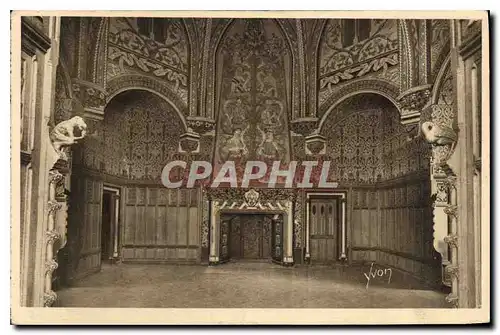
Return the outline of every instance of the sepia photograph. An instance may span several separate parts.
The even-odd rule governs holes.
[[[450,324],[490,322],[490,170],[489,16],[487,11],[400,11],[227,12],[11,11],[11,137],[12,141],[11,306],[12,324]]]

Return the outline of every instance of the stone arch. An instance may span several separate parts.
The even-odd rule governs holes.
[[[185,116],[187,111],[187,107],[178,96],[174,93],[165,85],[159,81],[145,76],[133,74],[135,75],[123,75],[115,77],[108,82],[106,103],[108,104],[117,94],[130,90],[146,90],[159,96],[172,106],[177,113],[186,131],[187,131],[187,124]]]
[[[373,93],[378,94],[386,98],[393,103],[401,115],[401,109],[399,103],[397,102],[397,98],[399,91],[398,87],[392,83],[386,81],[375,79],[363,79],[351,82],[343,87],[328,98],[328,99],[320,108],[320,115],[322,115],[318,127],[318,131],[321,132],[322,128],[330,113],[342,102],[348,98],[359,94],[368,93]]]
[[[402,19],[400,21],[399,19],[400,31],[399,47],[400,51],[400,81],[401,91],[405,91],[413,86],[414,76],[413,70],[414,66],[413,62],[414,58],[413,41],[412,42],[408,26],[408,20]]]
[[[451,54],[448,52],[447,56],[445,58],[442,62],[442,64],[438,71],[436,75],[436,78],[433,85],[431,95],[431,101],[430,99],[431,104],[437,104],[438,102],[440,92],[442,88],[442,85],[450,68],[451,62]]]

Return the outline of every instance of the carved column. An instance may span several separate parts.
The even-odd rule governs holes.
[[[453,109],[451,105],[436,104],[427,106],[424,110],[424,120],[429,120],[421,123],[421,130],[427,142],[432,145],[431,176],[431,185],[434,198],[434,248],[441,254],[443,270],[442,276],[443,284],[450,287],[452,292],[446,299],[452,306],[457,307],[458,299],[458,271],[457,248],[457,216],[456,175],[449,164],[456,145],[457,135],[454,125]]]
[[[57,295],[52,289],[52,278],[53,272],[57,269],[58,264],[55,258],[56,254],[54,251],[54,243],[60,239],[60,235],[56,229],[56,219],[57,211],[61,209],[62,205],[56,200],[56,185],[63,180],[64,176],[56,170],[51,170],[49,173],[49,189],[48,212],[48,219],[47,230],[45,235],[46,239],[45,276],[44,303],[44,307],[50,307],[55,302]]]
[[[64,245],[65,241],[60,238],[66,235],[66,221],[67,213],[57,213],[62,210],[67,211],[66,200],[64,193],[64,183],[67,163],[68,159],[65,149],[84,137],[86,132],[87,126],[81,117],[77,117],[61,122],[51,131],[48,140],[49,144],[47,155],[47,164],[49,172],[47,223],[45,234],[45,252],[43,260],[45,265],[44,274],[44,288],[43,303],[44,307],[51,307],[57,298],[57,294],[52,289],[54,271],[59,267],[56,259],[57,253]],[[77,137],[75,134],[75,129],[81,133]]]

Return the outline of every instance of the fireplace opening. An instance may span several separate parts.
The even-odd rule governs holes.
[[[221,222],[227,222],[226,229],[223,239],[227,239],[227,243],[228,259],[235,261],[241,260],[250,261],[267,261],[271,262],[273,254],[273,241],[272,237],[273,223],[273,214],[241,214],[223,214],[221,217]]]

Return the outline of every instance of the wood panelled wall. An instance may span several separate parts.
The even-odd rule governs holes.
[[[160,263],[164,262],[185,263],[200,262],[200,235],[201,209],[199,209],[199,189],[167,189],[162,186],[128,185],[122,180],[120,206],[118,255],[123,262],[149,262]],[[79,278],[101,269],[102,190],[108,179],[112,179],[113,185],[120,185],[119,179],[113,177],[107,178],[106,175],[89,174],[79,171],[73,181],[71,193],[70,222],[68,226],[68,276],[70,280]]]
[[[101,264],[101,245],[100,241],[102,216],[101,214],[103,182],[95,178],[87,176],[73,176],[72,182],[68,221],[68,241],[67,243],[68,255],[67,259],[68,265],[67,275],[70,280],[82,277],[93,272],[99,271]]]
[[[133,261],[156,262],[168,261],[183,262],[197,262],[200,258],[200,230],[199,226],[200,218],[198,189],[167,189],[163,187],[145,187],[131,186],[125,188],[125,202],[124,219],[121,224],[122,256],[123,261]]]
[[[431,281],[435,281],[440,274],[439,261],[435,257],[433,249],[433,228],[430,186],[428,179],[416,176],[415,180],[386,182],[381,186],[370,188],[353,188],[348,200],[351,208],[350,227],[350,240],[351,260],[355,262],[376,262],[401,269]]]

